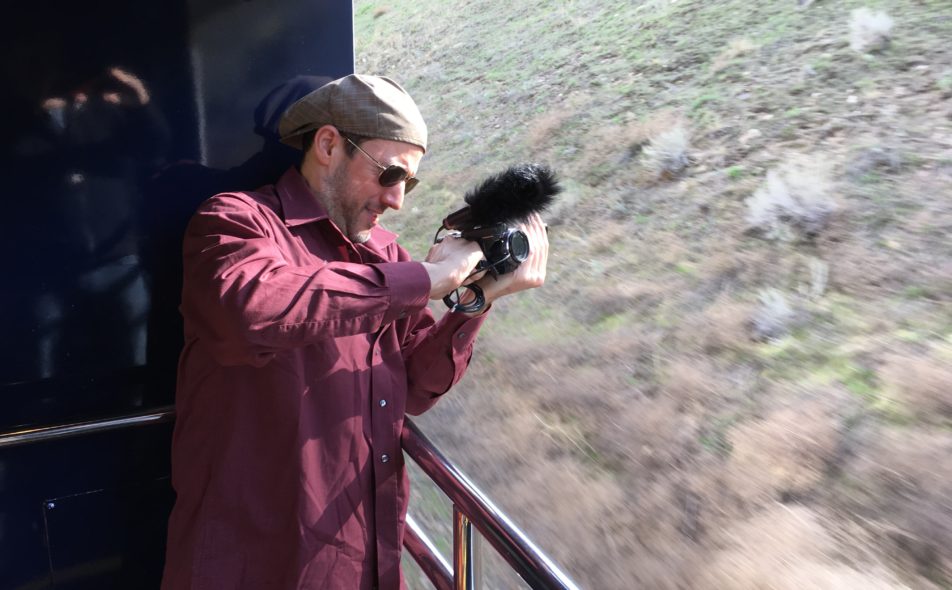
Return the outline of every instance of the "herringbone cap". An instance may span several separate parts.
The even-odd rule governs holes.
[[[418,107],[405,90],[393,80],[385,77],[353,74],[331,82],[308,94],[291,105],[281,118],[279,129],[281,142],[301,150],[303,134],[314,131],[325,125],[332,125],[342,132],[361,136],[398,141],[417,145],[426,151],[427,129]]]

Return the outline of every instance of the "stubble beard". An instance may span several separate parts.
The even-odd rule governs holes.
[[[355,227],[364,209],[360,199],[356,198],[349,190],[346,166],[340,165],[325,182],[326,189],[323,200],[325,206],[332,221],[336,224],[343,234],[355,244],[367,242],[371,236],[371,229],[357,231]]]

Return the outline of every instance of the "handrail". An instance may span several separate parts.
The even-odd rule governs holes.
[[[417,562],[423,572],[438,590],[454,590],[454,570],[439,552],[435,545],[426,535],[410,514],[407,514],[404,538],[404,545],[409,553]]]
[[[103,419],[40,427],[24,428],[0,434],[0,448],[8,447],[59,439],[84,434],[90,434],[134,426],[139,426],[173,421],[175,415],[174,406],[162,406],[149,411]]]
[[[407,453],[447,496],[458,510],[465,515],[496,550],[533,590],[578,590],[577,586],[499,509],[454,465],[433,445],[410,419],[406,419],[402,437],[403,448]]]
[[[405,419],[401,446],[454,504],[454,557],[455,573],[413,519],[408,514],[404,545],[438,590],[471,589],[474,579],[470,524],[476,528],[533,590],[578,590],[577,586],[539,549],[454,465],[433,445],[410,419]],[[170,422],[175,418],[174,406],[163,406],[145,412],[102,419],[0,432],[0,449],[9,447],[125,428]]]

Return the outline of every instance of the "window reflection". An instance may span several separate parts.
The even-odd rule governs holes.
[[[161,162],[169,143],[169,129],[153,102],[145,81],[128,69],[110,66],[74,84],[60,85],[54,77],[32,87],[54,91],[38,98],[27,112],[18,113],[27,122],[18,129],[8,161],[13,163],[7,179],[16,189],[19,226],[13,228],[19,252],[9,257],[22,281],[14,287],[14,304],[2,312],[9,317],[16,354],[22,361],[4,368],[17,374],[4,376],[6,382],[49,378],[60,374],[95,373],[108,369],[142,366],[146,361],[146,325],[149,307],[148,280],[142,266],[139,235],[142,179]]]

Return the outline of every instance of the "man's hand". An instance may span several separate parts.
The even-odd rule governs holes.
[[[112,91],[103,93],[103,100],[117,105],[124,104],[128,106],[143,106],[149,103],[150,96],[142,81],[137,76],[117,67],[111,67],[106,74],[122,87],[122,92]]]
[[[529,256],[514,272],[502,275],[495,279],[489,275],[484,276],[475,283],[483,289],[487,305],[497,298],[517,292],[541,286],[545,280],[548,251],[548,243],[546,227],[539,215],[535,212],[519,228],[528,236],[530,252]]]
[[[432,246],[423,264],[429,275],[431,283],[430,299],[440,299],[459,287],[468,277],[483,257],[482,251],[476,242],[466,240],[450,235]]]

